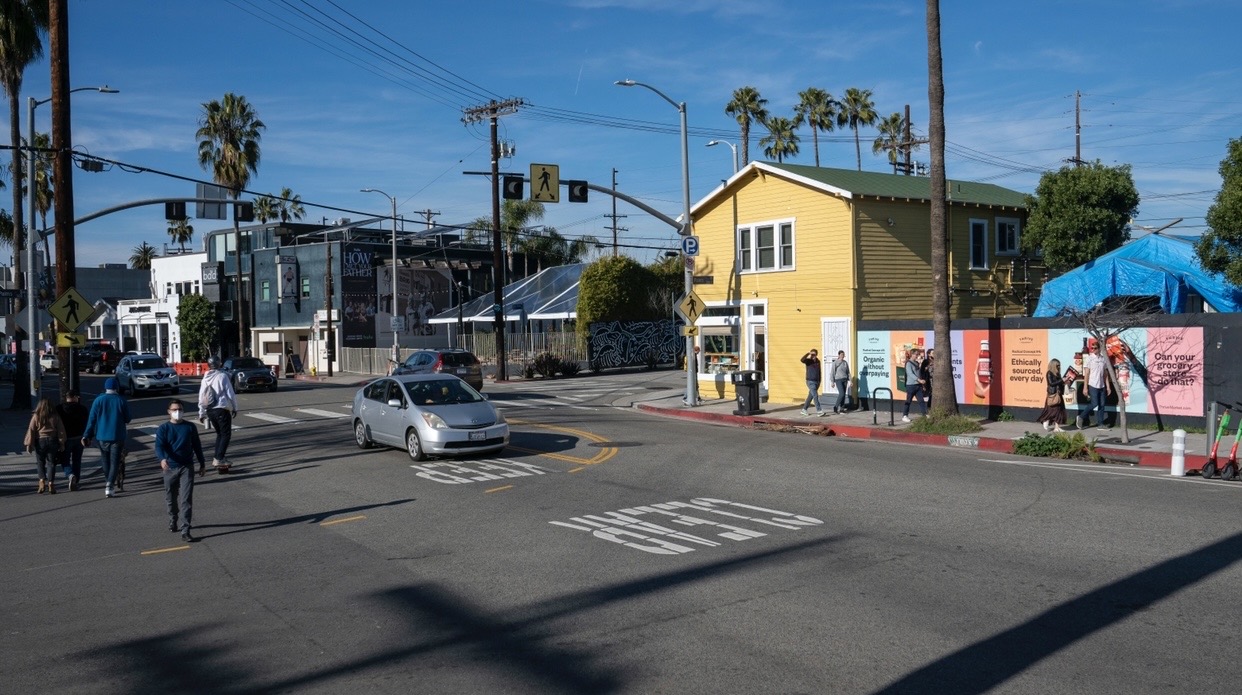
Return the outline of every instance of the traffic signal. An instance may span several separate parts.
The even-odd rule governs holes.
[[[583,203],[588,202],[588,182],[583,180],[571,180],[566,182],[568,189],[568,201],[572,203]]]
[[[239,222],[250,222],[254,220],[254,205],[250,202],[239,202],[235,204],[234,212],[235,220]]]
[[[521,200],[524,195],[523,187],[524,181],[521,176],[504,176],[502,180],[502,198],[506,199]]]
[[[185,202],[165,202],[165,220],[186,220],[186,206]]]

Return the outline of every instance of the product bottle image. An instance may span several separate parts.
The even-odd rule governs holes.
[[[1130,401],[1130,385],[1131,375],[1130,368],[1124,362],[1116,366],[1116,374],[1121,393],[1121,399],[1124,404],[1129,405]]]
[[[986,398],[992,375],[989,344],[989,340],[981,340],[975,373],[975,395],[980,398]]]

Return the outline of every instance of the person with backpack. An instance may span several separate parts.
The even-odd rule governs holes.
[[[212,464],[218,474],[228,474],[230,467],[230,463],[226,456],[231,437],[232,421],[237,412],[236,394],[231,380],[228,374],[220,370],[221,362],[220,358],[213,355],[208,358],[208,371],[202,378],[198,399],[198,414],[200,422],[207,421],[216,432],[216,440],[213,455]]]

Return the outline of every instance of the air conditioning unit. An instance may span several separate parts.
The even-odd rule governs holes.
[[[351,222],[351,218],[344,217],[336,219],[336,226],[343,226],[347,225]]]

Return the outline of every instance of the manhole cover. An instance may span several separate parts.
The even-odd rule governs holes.
[[[639,442],[610,442],[606,441],[604,442],[591,442],[587,444],[587,446],[601,448],[610,447],[615,448],[634,447],[643,445]]]

